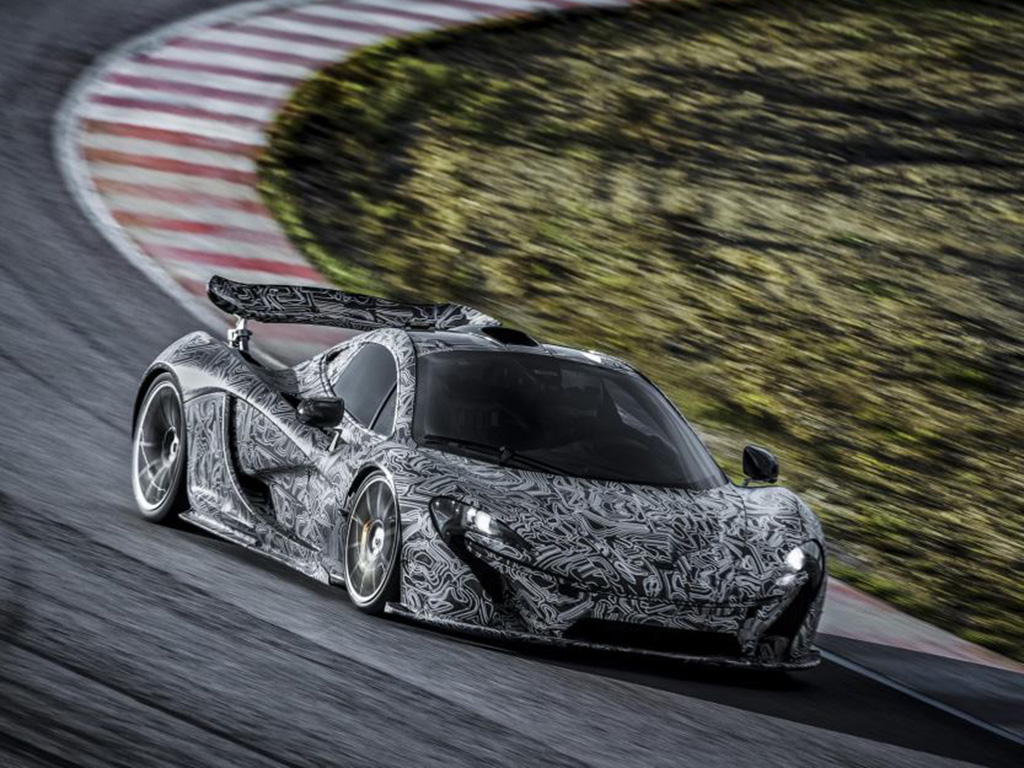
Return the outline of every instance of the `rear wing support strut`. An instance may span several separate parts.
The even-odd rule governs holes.
[[[228,330],[227,340],[229,345],[244,354],[248,354],[252,335],[251,331],[247,327],[247,321],[245,317],[236,316],[236,325],[232,328]]]

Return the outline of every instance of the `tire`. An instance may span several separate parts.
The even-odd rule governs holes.
[[[162,373],[152,381],[142,402],[133,432],[131,467],[133,494],[140,513],[144,519],[157,523],[173,523],[180,513],[188,508],[186,485],[186,454],[187,442],[185,418],[180,389],[174,377],[168,373]]]
[[[399,595],[401,535],[400,516],[397,500],[386,476],[380,472],[374,472],[363,481],[354,496],[352,506],[344,527],[343,547],[345,580],[346,589],[354,605],[363,612],[376,615],[383,613],[386,603],[396,601]]]

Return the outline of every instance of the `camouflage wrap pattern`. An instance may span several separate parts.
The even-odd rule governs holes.
[[[786,488],[724,486],[704,491],[643,486],[555,475],[494,464],[416,445],[411,438],[417,356],[465,346],[502,347],[476,333],[414,333],[389,327],[355,337],[290,369],[270,370],[206,333],[191,333],[166,349],[150,370],[173,372],[182,391],[187,423],[189,511],[185,518],[205,529],[272,556],[323,582],[341,579],[341,534],[355,489],[369,470],[383,471],[398,502],[401,522],[400,599],[393,612],[457,629],[475,629],[493,636],[568,643],[583,620],[728,637],[739,648],[735,659],[708,657],[704,661],[800,669],[817,661],[812,646],[826,587],[810,584],[808,572],[788,573],[784,558],[795,547],[812,540],[825,547],[820,523],[804,502]],[[347,416],[337,435],[300,423],[295,412],[299,398],[330,396],[331,383],[365,343],[384,345],[394,358],[398,380],[393,434],[377,435]],[[482,509],[520,536],[526,547],[470,531],[456,542],[442,539],[429,507],[436,497],[450,497]],[[546,346],[538,351],[632,371],[625,363],[589,353]],[[782,638],[771,631],[791,607],[802,611],[797,630]]]

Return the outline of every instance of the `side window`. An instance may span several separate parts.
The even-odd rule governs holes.
[[[384,436],[389,436],[393,433],[396,396],[396,387],[393,387],[387,398],[381,407],[375,420],[372,426],[372,430]]]
[[[352,358],[336,378],[333,384],[333,389],[336,396],[344,400],[346,411],[363,426],[369,427],[382,422],[378,415],[396,388],[396,363],[390,352],[382,345],[370,343],[363,346]]]

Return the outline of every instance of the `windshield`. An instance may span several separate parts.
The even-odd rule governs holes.
[[[701,489],[721,486],[727,479],[689,425],[660,392],[641,377],[600,366],[537,354],[481,351],[455,351],[427,354],[418,359],[414,435],[418,443],[503,464],[587,478]]]

